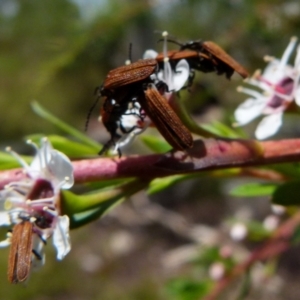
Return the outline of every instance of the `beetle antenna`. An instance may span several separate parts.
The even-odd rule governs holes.
[[[164,33],[166,33],[166,31],[162,31],[164,32],[159,32],[162,36],[162,38],[158,39],[157,43],[158,41],[158,43],[161,42],[167,41],[168,42],[175,44],[179,46],[181,46],[184,44],[182,43],[177,41],[175,36],[174,35],[170,35],[168,32],[166,37],[165,35],[164,37]],[[171,38],[167,38],[167,36],[169,37]]]
[[[128,65],[132,63],[132,43],[129,43],[128,59],[128,60],[125,61],[125,65]]]
[[[179,42],[174,39],[168,39],[170,38],[166,39],[167,42],[169,42],[175,44],[179,46],[183,46],[183,44]],[[157,41],[160,42],[161,42],[165,40],[165,39],[163,38],[162,38]]]
[[[94,94],[96,94],[97,93],[98,95],[95,102],[93,104],[90,108],[88,112],[85,124],[84,131],[86,132],[88,128],[89,122],[91,115],[99,100],[101,96],[98,93],[99,92],[101,88],[99,87],[98,86],[95,90]]]

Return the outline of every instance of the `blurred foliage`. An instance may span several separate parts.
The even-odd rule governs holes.
[[[240,185],[232,190],[231,193],[233,196],[244,197],[248,197],[267,196],[272,195],[277,186],[277,184],[273,183],[251,183],[253,182],[242,185]]]
[[[101,83],[110,69],[122,64],[129,56],[129,42],[133,44],[132,56],[134,61],[142,56],[144,50],[148,48],[162,49],[162,45],[156,43],[159,37],[156,31],[167,30],[179,40],[183,41],[201,39],[215,41],[251,72],[264,67],[263,56],[267,54],[280,57],[291,36],[300,36],[300,5],[299,1],[233,0],[226,1],[190,0],[149,0],[145,1],[123,0],[72,0],[1,0],[0,5],[0,117],[3,124],[0,128],[1,146],[20,143],[22,137],[34,134],[51,134],[50,139],[56,147],[77,158],[82,153],[89,155],[98,151],[98,141],[105,141],[108,136],[103,130],[103,126],[96,121],[100,105],[92,115],[88,132],[97,142],[90,139],[83,140],[82,135],[88,112],[95,99],[93,92]],[[127,269],[122,269],[124,258],[114,264],[108,264],[101,271],[90,273],[74,262],[88,260],[85,243],[93,242],[98,245],[94,250],[97,255],[105,253],[106,239],[99,235],[95,228],[84,228],[72,234],[73,244],[77,246],[61,265],[49,261],[39,275],[35,274],[27,287],[7,285],[5,272],[1,272],[0,299],[106,299],[175,299],[192,299],[206,292],[209,284],[191,279],[176,279],[168,286],[170,293],[164,294],[160,277],[156,279],[157,266],[151,270],[152,277],[139,273],[136,279],[127,284],[127,276],[139,264],[134,264],[138,256],[134,254],[128,261]],[[180,96],[187,109],[196,121],[210,124],[205,127],[215,133],[231,136],[246,136],[243,132],[230,129],[233,108],[246,97],[236,92],[236,86],[242,82],[237,75],[230,81],[212,74],[197,74],[195,84],[190,92],[184,91]],[[205,197],[205,189],[219,200],[219,185],[213,180],[204,181],[196,187],[189,185],[190,181],[180,190],[175,190],[165,198],[167,203],[186,209],[185,204],[175,202],[179,197],[200,202],[198,198]],[[236,188],[233,193],[240,196],[270,195],[276,185],[251,184]],[[288,201],[299,204],[298,181],[278,187],[275,191],[274,203],[285,203],[283,195],[290,191]],[[41,119],[32,112],[29,104],[35,99],[46,109],[65,122],[62,126]],[[155,193],[191,177],[175,176],[151,183],[149,193]],[[169,147],[163,141],[144,136],[143,140],[151,150],[159,152]],[[275,169],[296,178],[299,173],[299,164],[286,164]],[[210,215],[203,210],[194,212],[193,218],[197,220],[200,216],[211,220]],[[1,269],[5,271],[7,251],[3,250],[0,261]],[[208,201],[202,203],[205,210],[211,205],[219,207],[220,202]],[[7,160],[5,168],[13,162],[5,153],[0,156]],[[294,128],[284,128],[284,136],[290,136]],[[69,131],[65,124],[71,124],[79,131]],[[139,255],[145,255],[150,245],[145,249],[141,248]],[[264,231],[252,224],[253,232]],[[58,136],[62,132],[69,136],[65,139]],[[69,140],[69,147],[64,147]]]
[[[100,85],[108,70],[121,64],[128,58],[128,43],[133,42],[133,60],[140,58],[144,50],[150,47],[160,49],[160,45],[155,42],[158,38],[155,30],[167,30],[180,40],[200,39],[213,40],[219,44],[252,72],[262,65],[262,58],[265,54],[280,55],[290,37],[297,34],[300,22],[297,13],[299,9],[296,1],[278,1],[270,3],[266,1],[209,1],[205,0],[199,1],[80,1],[55,0],[33,1],[2,0],[0,6],[0,37],[1,41],[0,58],[1,67],[0,72],[0,117],[4,126],[0,127],[2,142],[36,131],[36,122],[39,122],[38,132],[49,132],[54,130],[50,124],[36,119],[30,110],[29,103],[35,98],[56,115],[75,125],[79,130],[83,129],[87,113],[94,100],[93,93],[95,87]],[[200,74],[197,78],[197,82],[186,104],[190,110],[203,112],[216,103],[229,104],[231,108],[243,97],[235,92],[236,78],[229,82],[224,78],[218,77],[213,74]],[[22,117],[22,127],[18,122]]]

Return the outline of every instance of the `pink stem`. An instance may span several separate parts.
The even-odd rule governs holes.
[[[253,140],[206,139],[195,141],[193,148],[183,152],[171,152],[164,154],[157,154],[142,156],[133,156],[118,158],[102,158],[86,159],[73,162],[75,182],[79,183],[116,178],[135,177],[148,179],[177,174],[184,174],[208,170],[253,166],[259,166],[267,164],[290,162],[300,161],[300,139],[291,139],[275,141],[258,142]],[[25,178],[27,176],[19,169],[0,172],[0,188],[3,188],[5,184]]]

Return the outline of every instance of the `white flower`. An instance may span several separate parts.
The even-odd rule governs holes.
[[[263,227],[268,231],[273,231],[278,227],[280,220],[278,216],[274,215],[270,215],[266,217],[263,222]]]
[[[32,262],[33,266],[42,264],[44,261],[43,247],[46,241],[49,237],[53,236],[53,244],[57,251],[57,259],[63,259],[66,254],[70,251],[69,224],[69,219],[67,215],[60,216],[60,190],[69,188],[74,184],[73,169],[71,162],[66,155],[54,149],[48,140],[42,138],[40,150],[34,143],[28,141],[36,150],[36,154],[30,166],[16,153],[9,148],[7,149],[18,161],[22,165],[27,177],[25,180],[9,183],[0,193],[0,226],[8,226],[30,221],[33,225],[33,235]],[[0,242],[0,247],[8,246],[12,240],[10,234],[7,240]]]
[[[164,82],[168,87],[168,92],[176,92],[183,88],[190,75],[190,68],[188,62],[184,59],[179,60],[176,65],[172,67],[169,61],[168,53],[167,48],[167,38],[168,34],[166,31],[162,33],[164,40],[163,51],[164,55],[164,59],[162,64],[157,73],[157,77],[158,81]],[[157,51],[151,50],[147,50],[142,57],[145,59],[151,59],[149,58],[155,59],[158,55]]]
[[[286,211],[286,207],[285,207],[281,205],[276,204],[272,204],[271,207],[272,212],[276,215],[280,216],[284,214]]]
[[[221,262],[214,262],[209,268],[208,272],[211,279],[215,281],[217,281],[223,278],[224,275],[226,270],[224,264]]]
[[[299,83],[300,75],[300,49],[298,45],[294,66],[289,65],[288,61],[297,43],[297,38],[292,38],[281,59],[279,60],[272,57],[265,58],[270,62],[262,74],[258,71],[254,73],[253,77],[245,81],[262,91],[254,89],[239,87],[238,91],[242,92],[251,96],[237,108],[234,115],[238,125],[241,126],[248,123],[257,117],[262,115],[264,116],[262,120],[259,124],[256,130],[255,135],[257,139],[265,139],[273,135],[278,131],[282,124],[282,117],[283,113],[294,100],[300,107],[300,87]]]
[[[245,224],[241,223],[235,223],[230,230],[230,237],[235,241],[242,241],[247,236],[248,232],[248,230]]]

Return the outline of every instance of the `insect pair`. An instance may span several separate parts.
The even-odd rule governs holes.
[[[176,72],[176,67],[181,60],[186,60],[191,70],[188,80],[188,86],[192,83],[194,70],[205,72],[211,72],[215,71],[219,74],[225,74],[227,78],[231,77],[234,71],[238,73],[243,77],[248,77],[248,72],[221,48],[213,42],[190,42],[185,44],[181,44],[175,41],[167,40],[180,45],[180,49],[158,54],[151,58],[140,60],[134,63],[111,70],[108,74],[102,86],[99,90],[99,96],[105,97],[103,107],[101,111],[102,122],[112,137],[105,145],[100,152],[101,155],[112,146],[116,146],[120,157],[121,153],[119,147],[118,141],[122,135],[129,135],[133,136],[142,131],[146,115],[148,116],[163,136],[174,149],[183,151],[193,146],[193,139],[189,131],[168,103],[163,94],[169,91],[169,86],[163,81],[159,79],[157,75],[160,70],[164,68],[164,62],[169,61],[174,73]],[[132,116],[136,121],[133,125],[124,126],[124,119]]]
[[[156,73],[158,66],[157,61],[153,59],[144,59],[131,64],[119,67],[110,71],[107,76],[102,87],[98,90],[100,95],[105,97],[103,107],[101,113],[103,123],[108,131],[112,137],[99,153],[101,154],[107,150],[110,146],[114,145],[121,136],[116,132],[119,128],[123,134],[129,134],[134,131],[141,131],[146,116],[148,116],[160,132],[173,147],[177,149],[183,150],[192,146],[193,142],[192,136],[186,127],[184,126],[179,118],[169,105],[162,93],[169,90],[165,83],[157,79]],[[135,124],[126,129],[121,119],[127,116],[133,116],[140,122],[141,127]],[[121,154],[118,147],[119,155]]]

